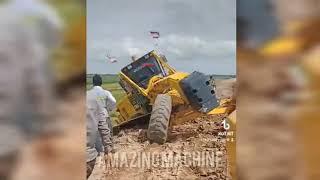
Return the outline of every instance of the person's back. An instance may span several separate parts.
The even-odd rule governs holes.
[[[109,91],[105,90],[100,86],[95,86],[90,90],[89,91],[93,93],[94,93],[94,95],[101,101],[99,101],[107,111],[106,112],[106,117],[109,117],[109,112],[113,110],[115,106],[116,101],[112,95]]]
[[[105,115],[105,109],[103,105],[96,95],[96,92],[91,90],[92,91],[87,91],[87,146],[87,178],[89,177],[93,170],[98,153],[95,145],[97,141],[98,137],[98,131],[100,135],[102,140],[102,144],[104,151],[105,155],[112,151],[113,147],[112,144],[110,131]]]
[[[93,83],[93,88],[90,90],[89,91],[93,93],[96,97],[97,98],[99,99],[99,103],[100,103],[105,107],[106,111],[106,117],[109,117],[109,112],[113,110],[115,108],[116,102],[115,98],[114,98],[110,92],[106,90],[101,87],[102,85],[102,77],[99,75],[94,75],[92,79]]]
[[[116,105],[116,100],[110,92],[102,88],[102,78],[101,76],[96,74],[97,75],[94,75],[92,79],[93,83],[93,87],[88,91],[94,96],[98,99],[98,103],[99,103],[104,107],[105,117],[107,120],[107,122],[112,134],[112,123],[110,117],[110,112],[114,110]]]

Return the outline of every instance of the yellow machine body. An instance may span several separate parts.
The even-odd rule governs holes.
[[[140,86],[122,72],[119,73],[120,83],[127,93],[125,97],[121,99],[117,105],[117,111],[119,115],[116,121],[116,126],[120,126],[138,118],[143,117],[150,114],[152,106],[156,99],[158,94],[167,94],[171,96],[172,102],[172,111],[170,121],[171,125],[179,124],[194,118],[195,118],[205,114],[191,107],[187,97],[182,89],[180,85],[180,81],[185,78],[189,75],[188,73],[178,72],[171,67],[167,62],[165,58],[159,55],[153,50],[149,55],[155,57],[156,61],[160,64],[166,74],[165,76],[155,76],[150,79],[146,87],[144,88]],[[228,109],[225,105],[229,101],[221,101],[220,103],[224,105],[218,107],[207,113],[211,115],[222,114],[228,114]],[[146,107],[144,108],[138,105],[134,105],[139,98],[145,99]]]

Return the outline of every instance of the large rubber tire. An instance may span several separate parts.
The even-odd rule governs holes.
[[[149,123],[147,134],[148,139],[152,142],[159,143],[157,144],[162,144],[166,142],[168,133],[169,123],[172,107],[172,103],[171,96],[170,96],[166,94],[159,94],[156,99],[154,104],[153,107]]]

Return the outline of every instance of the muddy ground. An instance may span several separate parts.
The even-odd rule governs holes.
[[[227,162],[226,149],[226,139],[218,133],[224,131],[221,123],[223,118],[215,116],[204,116],[187,123],[173,127],[166,143],[162,145],[152,144],[146,139],[146,130],[141,128],[127,129],[122,131],[114,137],[115,147],[117,155],[124,155],[125,158],[121,160],[129,161],[129,165],[124,163],[122,167],[118,165],[125,161],[118,160],[121,162],[115,167],[105,166],[105,163],[101,155],[97,160],[96,166],[93,173],[89,179],[92,180],[119,179],[124,180],[135,179],[139,180],[150,179],[162,179],[171,180],[180,179],[191,180],[195,179],[206,180],[221,180],[230,179],[228,170],[229,166]],[[167,155],[171,153],[175,155],[174,157],[183,157],[179,160],[173,160],[178,164],[171,164],[164,166],[157,164],[153,166],[143,166],[142,163],[133,165],[134,167],[130,166],[130,162],[137,162],[141,154],[148,154],[148,153],[157,155],[163,153]],[[229,79],[227,80],[218,80],[216,83],[216,89],[218,98],[232,97],[235,79]],[[202,154],[204,152],[210,153],[215,157],[213,165],[193,163],[197,162],[196,155],[192,156],[193,152]],[[183,158],[196,160],[194,161],[182,161]],[[114,160],[116,155],[112,156]]]
[[[169,137],[169,141],[163,145],[151,144],[145,139],[143,133],[146,130],[140,129],[128,129],[121,132],[114,138],[115,146],[117,153],[127,153],[129,159],[135,158],[135,153],[152,153],[159,154],[163,152],[172,152],[182,156],[187,156],[188,153],[197,152],[214,152],[219,151],[223,153],[221,156],[225,156],[226,152],[225,139],[217,134],[219,131],[223,131],[219,118],[213,117],[203,117],[182,125],[173,127],[171,135]],[[195,179],[227,179],[228,175],[227,166],[225,161],[221,168],[216,168],[215,165],[206,167],[207,166],[184,166],[182,165],[166,167],[161,167],[157,166],[153,167],[136,167],[132,168],[124,167],[117,167],[115,168],[111,167],[106,170],[104,163],[100,157],[97,162],[96,167],[90,180],[121,179],[125,180],[134,179]]]

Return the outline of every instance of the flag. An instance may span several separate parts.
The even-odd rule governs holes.
[[[117,59],[113,57],[108,60],[112,63],[118,62],[117,61]]]
[[[107,60],[108,58],[109,62],[113,63],[117,62],[117,59],[114,57],[109,56],[111,55],[107,55]]]
[[[150,35],[153,36],[151,37],[156,39],[160,37],[160,33],[159,32],[151,31],[150,30]]]

